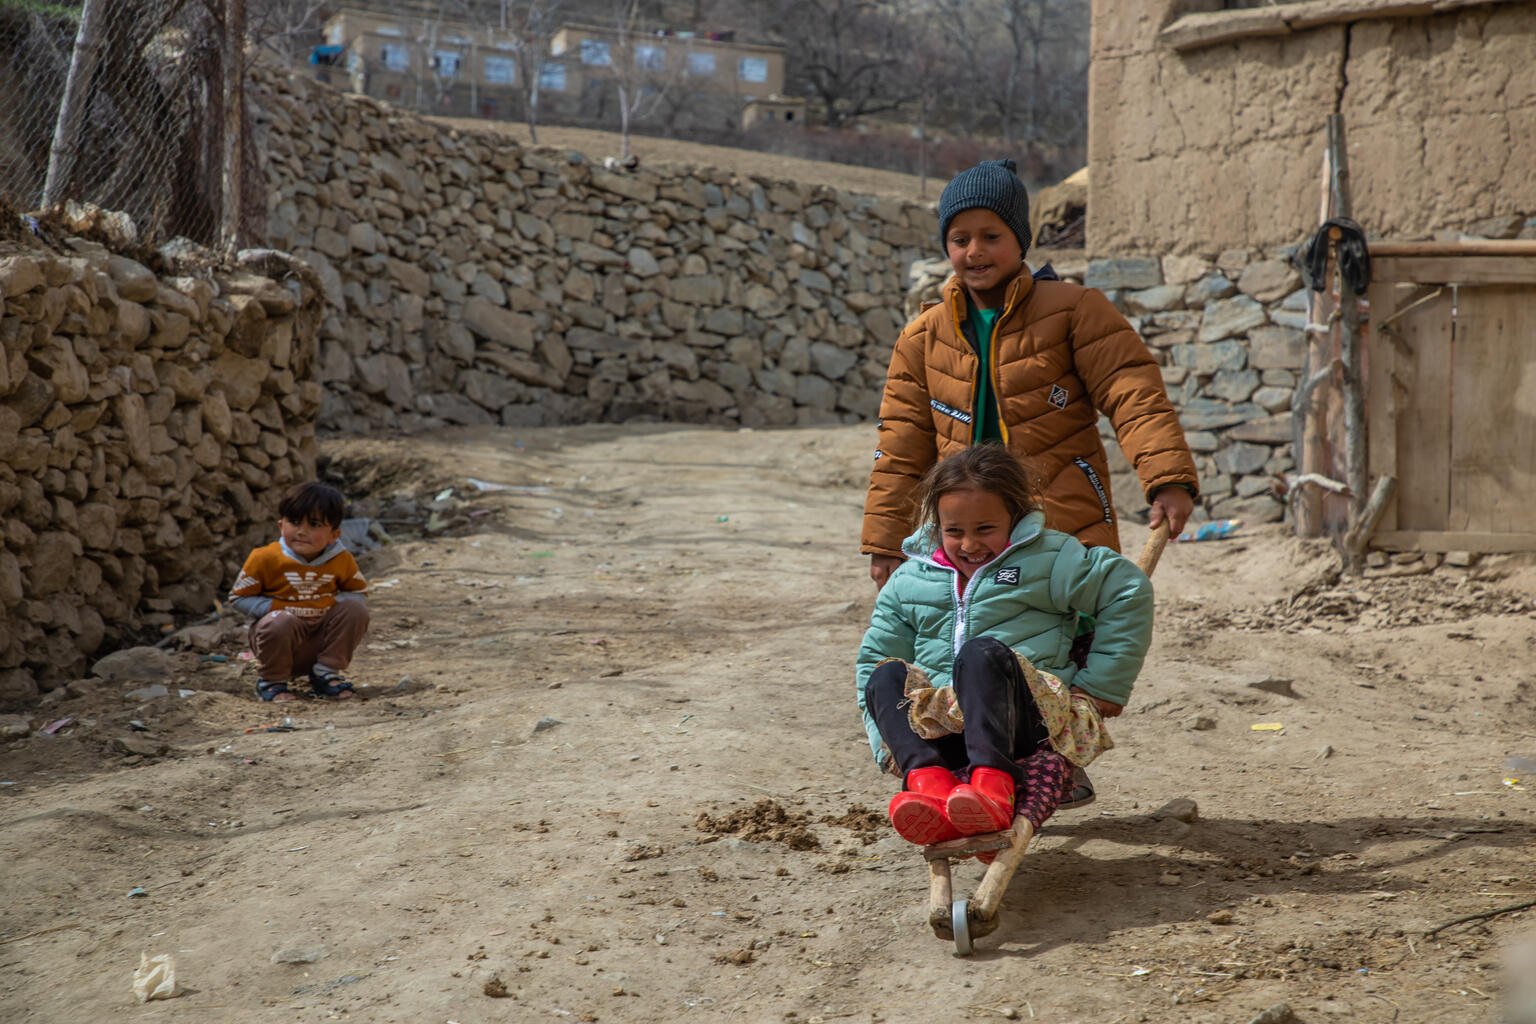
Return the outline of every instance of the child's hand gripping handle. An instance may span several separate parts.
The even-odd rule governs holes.
[[[1165,518],[1150,533],[1141,554],[1137,560],[1138,567],[1150,578],[1169,539],[1170,535],[1168,522]]]

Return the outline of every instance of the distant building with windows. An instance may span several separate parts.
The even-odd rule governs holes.
[[[552,35],[547,52],[537,56],[540,118],[610,127],[618,120],[618,89],[627,56],[635,124],[661,123],[671,127],[740,128],[761,115],[761,105],[783,103],[784,53],[782,46],[735,41],[733,33],[674,32],[622,34],[614,27],[570,23]],[[330,18],[324,26],[324,42],[309,59],[316,76],[333,84],[424,113],[508,119],[526,118],[521,61],[529,59],[508,30],[419,15],[391,15],[347,7]]]

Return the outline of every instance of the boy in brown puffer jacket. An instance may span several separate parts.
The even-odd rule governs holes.
[[[871,576],[880,586],[901,561],[901,544],[910,529],[916,483],[939,458],[975,443],[1003,443],[1040,476],[1049,527],[1075,535],[1083,544],[1120,548],[1105,451],[1096,426],[1099,412],[1107,415],[1151,505],[1151,526],[1166,519],[1174,536],[1183,529],[1198,491],[1195,465],[1156,363],[1137,333],[1100,291],[1056,280],[1036,280],[1022,259],[1030,244],[1027,194],[1011,160],[985,161],[959,174],[944,188],[939,208],[942,245],[956,272],[943,287],[942,300],[909,323],[895,342],[881,405],[877,450],[865,507],[860,551],[871,555]]]
[[[860,551],[870,555],[870,575],[880,587],[903,560],[901,545],[912,525],[917,484],[937,460],[973,444],[1003,443],[1039,476],[1048,527],[1073,535],[1086,546],[1104,545],[1119,551],[1119,535],[1110,488],[1107,456],[1096,425],[1099,412],[1107,415],[1151,505],[1150,526],[1166,521],[1172,536],[1180,534],[1198,496],[1196,468],[1157,365],[1135,330],[1100,291],[1052,279],[1037,280],[1023,260],[1031,242],[1027,194],[1012,160],[985,161],[957,175],[944,189],[939,206],[940,240],[955,272],[943,287],[942,300],[909,323],[895,342],[880,408],[877,451],[865,505]],[[1061,809],[1092,803],[1092,785],[1079,769]]]

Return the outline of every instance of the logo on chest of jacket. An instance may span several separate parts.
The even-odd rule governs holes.
[[[1048,398],[1049,403],[1059,409],[1064,409],[1068,403],[1069,395],[1066,389],[1059,385],[1053,385]]]
[[[1020,569],[1017,567],[1004,567],[997,570],[994,576],[994,583],[1000,585],[1018,585],[1020,581]]]

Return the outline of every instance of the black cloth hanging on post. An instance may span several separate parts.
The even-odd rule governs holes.
[[[1336,229],[1343,235],[1337,244],[1337,259],[1341,273],[1356,295],[1364,294],[1371,280],[1370,258],[1365,233],[1359,224],[1351,219],[1342,217],[1327,220],[1301,248],[1299,264],[1307,287],[1313,291],[1323,291],[1326,286],[1326,270],[1331,231]]]

